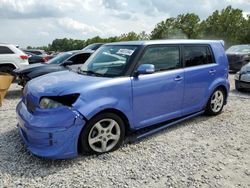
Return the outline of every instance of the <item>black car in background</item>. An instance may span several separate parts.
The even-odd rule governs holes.
[[[236,90],[241,91],[247,90],[250,91],[250,61],[249,63],[243,66],[240,71],[235,74],[235,86]]]
[[[29,52],[25,52],[28,56],[29,65],[30,64],[38,63],[47,62],[48,60],[45,56],[39,55],[34,54]]]
[[[242,66],[243,66],[249,62],[250,62],[250,44],[247,44],[243,45],[239,45],[231,46],[227,51],[226,49],[226,54],[228,58],[229,64],[229,70],[236,72],[240,70]]]
[[[24,67],[24,68],[15,69],[13,72],[17,78],[18,84],[24,87],[28,81],[39,76],[47,74],[53,72],[61,71],[71,69],[75,69],[75,70],[80,66],[85,63],[86,60],[90,57],[93,52],[94,51],[90,51],[76,50],[78,51],[73,51],[63,52],[57,55],[57,56],[50,60],[45,63],[38,63]]]
[[[26,52],[24,53],[28,52],[26,53],[31,53],[37,55],[47,55],[47,54],[44,50],[34,49],[22,49],[22,51]]]

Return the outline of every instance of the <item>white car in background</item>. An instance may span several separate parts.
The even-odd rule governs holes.
[[[10,44],[6,44],[0,43],[0,72],[4,72],[12,74],[12,72],[14,69],[23,67],[27,65],[29,65],[28,60],[28,55],[26,54],[15,46],[15,45]]]

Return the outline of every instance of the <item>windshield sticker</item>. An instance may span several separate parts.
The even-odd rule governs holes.
[[[133,54],[134,50],[126,49],[118,49],[120,50],[116,53],[118,54],[131,56]]]

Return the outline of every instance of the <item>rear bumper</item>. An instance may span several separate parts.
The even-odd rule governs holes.
[[[21,101],[17,107],[18,126],[19,132],[28,150],[32,153],[38,156],[43,157],[54,159],[62,159],[69,158],[77,156],[78,152],[78,139],[85,122],[81,117],[69,109],[62,110],[49,114],[31,114],[27,109],[24,103]]]

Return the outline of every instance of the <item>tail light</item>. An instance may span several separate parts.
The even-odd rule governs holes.
[[[44,62],[46,62],[50,59],[49,58],[48,56],[44,56],[43,58]]]
[[[26,55],[20,55],[20,58],[23,60],[27,60],[28,58],[28,56]]]

